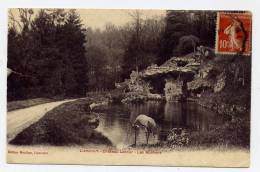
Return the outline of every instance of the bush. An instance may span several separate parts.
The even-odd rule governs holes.
[[[189,143],[189,136],[186,130],[179,129],[175,128],[173,128],[170,132],[170,133],[167,137],[167,145],[173,148],[179,146],[179,147],[188,145]]]
[[[125,97],[122,101],[122,103],[143,103],[146,99],[147,101],[147,95],[141,92],[130,92],[126,93]]]
[[[249,147],[250,143],[250,123],[249,119],[241,118],[237,118],[227,122],[223,125],[213,129],[207,132],[201,133],[195,133],[191,134],[191,136],[190,140],[193,146],[194,145],[202,145],[206,146],[219,145],[231,145],[236,146]]]

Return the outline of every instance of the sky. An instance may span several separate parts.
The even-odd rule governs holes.
[[[122,26],[132,20],[132,18],[130,15],[135,10],[123,9],[77,9],[77,11],[81,18],[82,22],[86,27],[90,27],[94,29],[104,29],[107,23],[111,23],[117,26]],[[139,10],[143,19],[148,18],[158,17],[167,15],[165,10]],[[19,14],[17,9],[11,9],[12,12],[17,19]],[[35,12],[39,10],[40,9],[34,9]]]
[[[121,26],[132,20],[132,18],[130,15],[133,10],[124,10],[116,9],[112,10],[106,9],[100,9],[96,10],[92,9],[87,10],[81,9],[79,9],[77,10],[81,17],[82,21],[87,27],[91,27],[95,29],[100,28],[98,29],[102,29],[105,27],[106,23],[112,23],[116,25],[117,26]],[[166,14],[165,10],[140,10],[142,18],[151,18],[156,17],[165,16]]]

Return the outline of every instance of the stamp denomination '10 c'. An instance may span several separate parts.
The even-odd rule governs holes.
[[[250,55],[251,53],[251,30],[252,32],[251,25],[252,17],[251,13],[248,12],[244,13],[231,13],[219,12],[218,14],[217,21],[216,40],[215,49],[216,53],[221,54],[237,54]]]

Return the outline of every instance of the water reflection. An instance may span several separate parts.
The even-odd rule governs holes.
[[[134,131],[132,128],[132,124],[137,116],[140,114],[145,114],[155,119],[156,122],[160,129],[160,135],[149,139],[149,143],[155,143],[161,140],[165,140],[168,132],[170,129],[177,127],[185,128],[194,131],[203,132],[207,131],[210,127],[210,125],[216,125],[221,124],[221,118],[216,114],[194,103],[190,102],[166,102],[168,103],[153,101],[149,101],[143,104],[119,105],[109,105],[106,113],[102,115],[101,121],[99,126],[97,129],[110,139],[115,146],[120,147],[125,147],[130,145],[134,143]],[[139,130],[138,135],[137,144],[145,144],[145,134],[143,130]]]

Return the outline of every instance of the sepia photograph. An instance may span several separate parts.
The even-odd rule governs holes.
[[[135,9],[86,9],[40,8],[9,8],[8,13],[7,73],[7,151],[7,163],[46,164],[126,165],[173,166],[240,167],[250,167],[250,138],[251,82],[251,58],[252,14],[248,11],[169,10]]]

